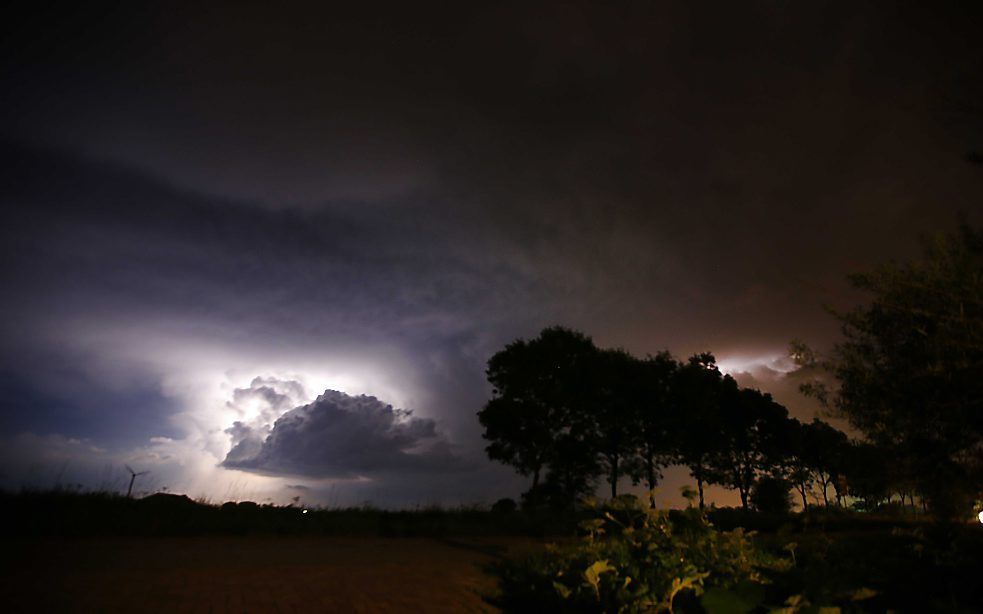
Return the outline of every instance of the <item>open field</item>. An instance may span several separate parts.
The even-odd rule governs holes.
[[[208,505],[175,495],[156,495],[136,501],[107,493],[53,492],[0,493],[0,505],[7,521],[0,528],[0,611],[111,612],[133,611],[202,612],[378,611],[475,612],[494,610],[482,597],[500,593],[496,604],[518,611],[530,610],[523,587],[546,567],[528,555],[550,542],[573,546],[587,539],[576,527],[601,513],[592,507],[562,512],[546,509],[503,512],[467,508],[388,511],[369,508],[329,509],[265,506],[249,503]],[[943,525],[898,509],[876,514],[829,508],[801,514],[767,514],[725,508],[708,510],[704,538],[740,527],[755,532],[750,539],[762,558],[756,563],[767,577],[764,605],[779,606],[792,596],[817,604],[845,604],[845,611],[977,612],[983,599],[977,576],[983,565],[983,529],[977,525]],[[574,562],[565,577],[576,578],[592,563],[618,554],[613,551]],[[666,521],[686,526],[689,511],[671,510]],[[555,592],[552,578],[531,597],[550,598]],[[670,551],[683,541],[660,544],[657,552]],[[603,535],[615,540],[621,531],[610,526]],[[625,499],[626,511],[642,504]]]
[[[208,537],[164,538],[97,538],[14,541],[4,550],[0,597],[4,611],[119,612],[127,611],[188,612],[298,612],[305,611],[370,612],[470,612],[493,611],[480,596],[494,587],[494,580],[483,573],[480,567],[496,559],[535,547],[536,541],[522,538],[448,539],[299,536]]]

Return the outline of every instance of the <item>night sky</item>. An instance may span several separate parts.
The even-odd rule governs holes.
[[[954,229],[959,211],[980,225],[983,167],[966,162],[966,153],[983,147],[983,20],[954,3],[774,2],[449,3],[443,6],[218,4],[19,5],[4,12],[0,50],[0,281],[0,486],[117,488],[128,480],[123,464],[151,472],[136,487],[208,497],[341,504],[369,501],[388,506],[485,502],[521,493],[527,481],[485,459],[476,413],[490,395],[484,363],[508,342],[558,323],[585,331],[602,347],[623,347],[641,356],[667,348],[679,357],[709,349],[740,382],[770,391],[798,417],[810,418],[816,408],[799,397],[784,351],[794,337],[826,348],[838,331],[823,305],[848,306],[859,298],[846,289],[845,274],[917,254],[920,234]],[[672,503],[685,474],[671,471],[663,499]]]

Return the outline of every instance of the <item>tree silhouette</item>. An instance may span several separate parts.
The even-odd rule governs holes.
[[[588,454],[589,447],[586,442],[589,430],[578,410],[583,406],[580,398],[586,375],[598,350],[589,338],[578,332],[561,327],[552,327],[543,330],[538,337],[529,341],[520,339],[508,345],[488,361],[487,379],[493,386],[493,397],[478,414],[479,421],[485,429],[483,437],[491,443],[485,448],[490,458],[513,466],[522,475],[532,475],[532,490],[538,489],[543,470],[548,466],[552,476],[551,487],[556,488],[573,488],[576,475],[585,475],[586,463],[579,455]],[[574,465],[577,471],[569,470]]]
[[[847,435],[829,424],[818,419],[813,419],[813,421],[802,425],[802,453],[806,465],[812,472],[814,476],[825,506],[829,507],[828,489],[843,471],[844,455],[849,443]]]
[[[817,359],[806,353],[799,354],[800,362],[831,372],[839,386],[831,391],[815,381],[803,387],[803,391],[826,401],[872,441],[906,462],[918,489],[940,517],[955,517],[967,512],[983,483],[983,353],[983,233],[962,224],[956,234],[938,235],[926,242],[922,260],[883,266],[871,272],[851,276],[851,283],[871,296],[869,303],[836,315],[841,322],[844,338],[827,359]]]
[[[766,475],[757,480],[751,490],[750,497],[751,504],[757,511],[775,514],[786,514],[791,511],[791,499],[790,495],[791,485],[784,477]]]
[[[584,394],[581,398],[584,415],[590,415],[593,421],[593,443],[606,472],[612,499],[617,496],[618,483],[627,464],[631,461],[639,445],[639,409],[642,401],[639,391],[643,376],[641,362],[623,350],[600,350],[595,356],[592,368],[587,376]]]
[[[479,414],[479,420],[485,428],[484,438],[492,442],[485,448],[489,458],[511,465],[522,475],[532,474],[532,487],[536,488],[539,484],[542,470],[552,453],[555,434],[550,422],[550,413],[548,409],[524,399],[497,397],[490,400]]]
[[[786,460],[786,473],[789,480],[798,492],[802,500],[803,510],[808,508],[807,496],[816,486],[825,506],[829,506],[828,488],[836,486],[838,480],[845,472],[844,464],[848,459],[847,453],[850,443],[846,434],[825,422],[818,419],[803,424],[793,418],[789,423],[787,435],[785,436]]]
[[[754,389],[740,389],[732,378],[726,376],[720,382],[721,409],[720,420],[722,436],[716,449],[709,455],[710,473],[714,482],[738,490],[743,510],[748,509],[750,491],[760,475],[777,472],[784,460],[783,440],[787,430],[788,414],[786,409],[772,399],[771,395]]]
[[[639,366],[639,379],[634,389],[637,396],[637,450],[634,462],[630,464],[629,469],[634,483],[645,482],[649,495],[650,507],[655,508],[654,490],[661,476],[661,469],[672,463],[676,434],[673,428],[674,411],[673,384],[679,364],[669,353],[664,351],[641,362]]]
[[[838,494],[848,495],[861,500],[863,509],[872,510],[887,499],[891,490],[889,473],[890,459],[890,454],[883,448],[867,442],[858,442],[850,445],[845,451],[844,455],[846,459],[843,465],[843,480],[846,492],[840,493],[842,486],[838,486]]]
[[[814,482],[815,474],[809,460],[809,451],[811,444],[808,440],[807,426],[795,419],[790,419],[787,425],[784,444],[785,452],[785,461],[783,469],[789,484],[796,490],[801,498],[803,510],[807,510],[809,505],[807,495],[812,489]]]
[[[724,443],[720,420],[724,377],[716,366],[715,357],[708,352],[692,356],[677,370],[672,382],[672,397],[675,408],[672,430],[675,436],[674,448],[678,462],[688,467],[697,484],[700,509],[705,507],[704,486],[715,477],[712,471],[713,457]]]

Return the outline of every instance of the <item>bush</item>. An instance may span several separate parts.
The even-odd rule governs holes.
[[[516,502],[510,498],[503,498],[498,500],[492,505],[491,510],[493,513],[504,514],[509,514],[515,512],[517,508]]]
[[[791,486],[788,481],[777,477],[765,476],[758,480],[754,485],[750,493],[751,503],[757,511],[770,514],[787,514],[791,512],[792,505]]]
[[[732,605],[737,602],[759,604],[764,595],[759,569],[775,561],[755,548],[742,529],[726,532],[715,530],[699,510],[692,508],[671,515],[666,511],[650,510],[631,495],[616,498],[597,510],[596,517],[582,523],[584,537],[573,545],[548,547],[545,553],[522,560],[504,562],[495,569],[500,579],[500,596],[493,600],[497,606],[510,611],[531,611],[626,612],[671,610],[675,606],[684,610],[717,609],[713,606],[722,600]],[[698,605],[701,593],[705,604]]]

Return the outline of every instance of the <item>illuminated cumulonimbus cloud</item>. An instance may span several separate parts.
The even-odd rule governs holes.
[[[414,417],[411,411],[396,408],[372,396],[352,396],[339,391],[327,390],[311,403],[294,408],[281,415],[271,427],[267,424],[253,427],[237,421],[227,432],[237,441],[222,464],[226,467],[264,474],[300,476],[315,478],[353,479],[390,473],[448,472],[461,465],[447,440],[440,435],[434,420]],[[277,403],[284,402],[284,396],[265,386],[258,389]]]
[[[226,405],[241,416],[223,431],[230,436],[232,447],[225,459],[225,463],[233,463],[254,458],[260,451],[264,441],[271,431],[275,421],[286,412],[306,402],[309,399],[302,383],[294,380],[283,380],[272,377],[257,377],[253,379],[248,388],[238,388],[234,391],[232,399]]]

